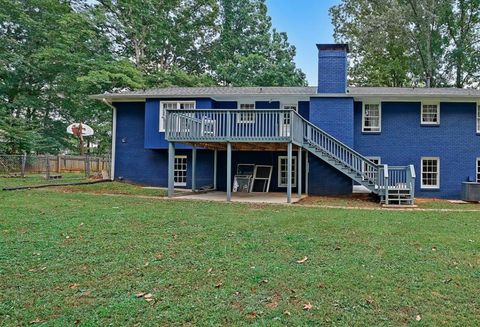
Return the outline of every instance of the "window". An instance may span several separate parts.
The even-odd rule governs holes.
[[[363,167],[363,178],[364,180],[373,179],[375,178],[375,172],[372,167],[368,165],[364,162]],[[368,160],[374,164],[377,165],[381,164],[381,158],[379,157],[367,157]]]
[[[255,121],[255,113],[253,112],[241,112],[237,117],[237,122],[240,123],[254,123]],[[253,103],[243,103],[241,104],[240,105],[240,110],[254,110],[255,108],[255,104]]]
[[[362,113],[362,132],[381,132],[381,106],[379,103],[373,104],[364,103]]]
[[[278,159],[278,187],[287,187],[288,181],[288,157],[286,156],[279,156]],[[292,187],[296,187],[296,156],[292,156]]]
[[[160,104],[160,116],[159,129],[160,133],[165,131],[165,126],[166,110],[180,109],[189,110],[194,110],[195,108],[195,101],[185,101],[181,102],[173,101],[162,101]]]
[[[480,183],[480,158],[477,158],[476,169],[476,179],[477,183]]]
[[[440,187],[440,163],[439,158],[435,157],[421,157],[421,188],[428,188],[435,189]]]
[[[477,105],[476,121],[476,125],[477,133],[480,133],[480,101]]]
[[[428,104],[422,103],[421,114],[421,124],[426,125],[439,125],[440,123],[440,107],[438,103],[434,104]]]
[[[177,186],[186,186],[187,178],[187,156],[183,155],[177,155],[175,156],[174,165],[174,185]]]

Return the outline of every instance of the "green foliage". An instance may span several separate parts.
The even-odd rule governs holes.
[[[352,81],[355,85],[376,86],[410,86],[418,84],[429,86],[438,86],[477,87],[480,74],[480,44],[478,40],[478,31],[480,27],[480,0],[388,0],[382,1],[360,0],[343,0],[340,4],[332,7],[330,13],[334,27],[336,41],[350,43],[352,52],[352,65],[351,69]]]
[[[74,122],[82,122],[92,126],[96,133],[87,140],[97,145],[94,151],[100,154],[108,152],[111,111],[106,105],[88,98],[91,94],[149,87],[180,86],[205,86],[222,84],[247,85],[305,85],[305,76],[294,64],[295,49],[288,43],[286,34],[273,31],[263,0],[222,1],[218,0],[147,0],[101,0],[97,2],[82,0],[65,1],[57,0],[0,0],[0,152],[47,152],[76,151],[78,140],[65,132],[65,127]]]

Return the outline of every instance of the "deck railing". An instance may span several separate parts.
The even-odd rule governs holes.
[[[174,142],[290,142],[303,147],[309,147],[325,158],[333,159],[339,168],[360,176],[360,182],[378,194],[385,195],[388,189],[414,189],[415,174],[413,166],[398,166],[378,165],[302,117],[296,112],[292,110],[268,109],[243,110],[233,109],[197,109],[195,110],[167,110],[166,117],[166,140]]]
[[[166,119],[166,139],[170,141],[199,142],[222,142],[226,141],[239,142],[288,142],[292,140],[292,123],[293,110],[264,109],[248,110],[198,109],[196,110],[167,110]]]

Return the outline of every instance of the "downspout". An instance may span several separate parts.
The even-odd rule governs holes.
[[[116,107],[111,104],[113,103],[109,102],[106,98],[102,98],[102,102],[109,106],[112,110],[112,131],[111,136],[112,140],[111,145],[112,145],[111,152],[111,165],[110,178],[113,182],[115,175],[115,161],[116,139],[116,130],[117,112]]]

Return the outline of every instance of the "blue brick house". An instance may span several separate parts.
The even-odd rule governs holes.
[[[352,193],[352,188],[360,186],[376,195],[386,204],[413,204],[414,197],[461,198],[462,182],[480,182],[480,91],[448,88],[411,88],[355,87],[347,85],[347,64],[348,46],[343,44],[318,44],[318,87],[175,87],[96,95],[91,97],[103,101],[113,107],[112,178],[148,185],[167,187],[171,196],[176,188],[188,188],[193,190],[212,189],[226,192],[227,201],[234,191],[267,192],[286,192],[288,201],[301,194],[318,195],[340,195]]]

